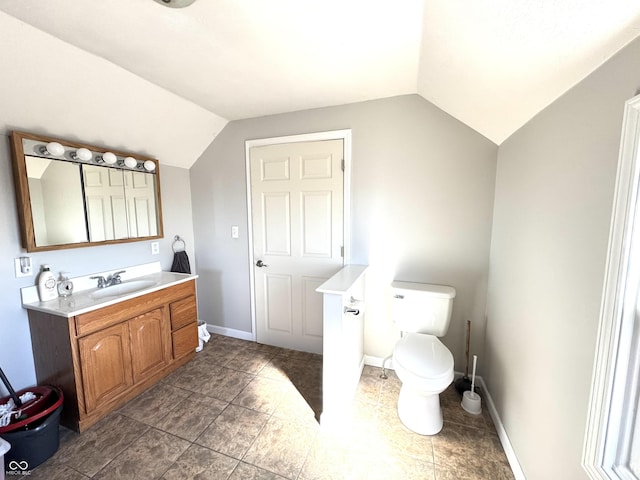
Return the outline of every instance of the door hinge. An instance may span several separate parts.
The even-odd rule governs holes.
[[[345,170],[345,161],[343,158],[341,161],[341,168],[344,173]]]
[[[341,246],[341,257],[344,257],[344,246]]]

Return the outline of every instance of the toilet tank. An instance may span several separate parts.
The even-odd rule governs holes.
[[[402,332],[421,333],[442,337],[447,333],[451,319],[452,305],[456,292],[453,287],[440,285],[394,281],[392,285],[392,315],[394,323]]]

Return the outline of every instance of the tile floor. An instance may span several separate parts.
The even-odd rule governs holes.
[[[476,417],[461,410],[459,397],[452,387],[441,395],[445,425],[437,436],[421,436],[407,430],[398,419],[395,405],[401,383],[391,370],[387,381],[379,378],[381,368],[365,367],[355,399],[349,409],[349,419],[339,431],[326,431],[318,426],[317,419],[321,410],[322,361],[320,356],[262,345],[221,336],[213,335],[211,340],[195,359],[81,435],[61,427],[60,447],[56,455],[30,473],[29,479],[64,480],[109,479],[224,480],[269,479],[314,480],[318,479],[425,480],[486,480],[514,479],[487,411]]]

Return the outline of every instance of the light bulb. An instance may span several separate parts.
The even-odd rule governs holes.
[[[129,156],[124,159],[124,164],[129,168],[136,168],[137,166],[137,160],[134,158]]]
[[[173,8],[183,8],[188,6],[192,4],[196,0],[154,0],[157,2],[161,4],[162,5]]]
[[[83,161],[87,161],[91,160],[92,156],[92,155],[91,151],[85,148],[79,148],[75,153],[75,158],[76,158]]]
[[[150,160],[146,160],[143,165],[146,171],[154,171],[156,167],[156,163]]]
[[[110,165],[116,164],[117,160],[117,159],[116,155],[111,152],[106,152],[102,155],[102,160],[103,158],[104,162]]]
[[[57,142],[48,142],[45,147],[40,148],[41,153],[45,155],[49,155],[60,156],[64,154],[65,150],[61,144]]]

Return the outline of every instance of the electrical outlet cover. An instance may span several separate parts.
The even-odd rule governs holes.
[[[24,266],[21,262],[21,258],[14,258],[15,266],[15,274],[16,278],[32,276],[33,274],[32,265],[30,257],[22,257],[28,259],[28,262],[22,262],[27,264]]]

